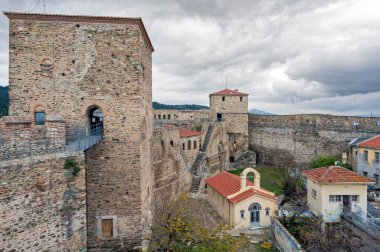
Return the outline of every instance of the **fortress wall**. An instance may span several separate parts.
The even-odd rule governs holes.
[[[58,155],[51,154],[32,159],[19,159],[0,162],[0,175],[1,179],[0,192],[0,249],[7,251],[79,251],[86,248],[86,196],[84,154],[74,155],[67,153],[62,153]],[[75,178],[72,174],[72,168],[68,170],[63,169],[66,158],[73,158],[81,170]]]
[[[376,126],[380,118],[370,118],[347,116],[339,116],[312,114],[294,115],[267,116],[249,115],[249,142],[250,148],[257,153],[257,158],[259,163],[275,164],[277,162],[281,162],[282,157],[288,157],[293,158],[297,164],[308,163],[317,156],[324,155],[332,155],[341,158],[342,152],[346,150],[348,142],[355,138],[360,137],[372,136],[380,134],[380,127]],[[358,125],[353,125],[356,121]]]
[[[212,133],[208,147],[206,151],[206,161],[208,168],[208,174],[211,175],[226,170],[229,164],[229,150],[228,146],[229,142],[228,134],[226,132],[226,127],[225,123],[216,123]]]
[[[180,148],[182,148],[181,142],[178,133],[178,129],[174,128],[155,128],[154,133],[153,155],[154,178],[155,187],[154,190],[155,199],[159,200],[176,195],[179,191],[188,189],[191,181],[191,174],[188,172],[186,164],[180,152]],[[173,146],[171,146],[170,141],[173,141]]]

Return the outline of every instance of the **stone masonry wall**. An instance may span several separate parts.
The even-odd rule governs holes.
[[[213,130],[208,147],[206,151],[206,164],[208,168],[207,174],[211,175],[223,171],[227,169],[229,164],[229,151],[230,151],[228,147],[229,143],[228,135],[226,132],[226,125],[223,123],[216,123]]]
[[[62,115],[65,119],[68,138],[75,135],[77,129],[88,130],[89,118],[89,111],[94,108],[102,109],[103,115],[104,139],[86,152],[87,181],[88,247],[89,251],[123,251],[139,246],[150,228],[152,193],[154,183],[151,148],[153,144],[153,132],[151,61],[152,48],[143,33],[141,20],[93,17],[54,16],[39,14],[28,14],[19,16],[10,14],[10,64],[9,68],[10,92],[10,115],[21,116],[32,116],[36,108],[45,111],[47,115]],[[98,220],[103,216],[116,216],[115,231],[112,237],[101,237],[101,232],[98,228]]]
[[[57,152],[65,150],[65,145],[66,141],[65,134],[66,133],[65,124],[62,117],[54,116],[48,116],[46,119],[45,125],[35,125],[33,119],[26,117],[5,116],[0,118],[0,160],[3,160],[19,158],[31,156],[37,156],[49,153]]]
[[[154,120],[161,120],[165,122],[176,121],[197,121],[208,120],[209,118],[210,110],[161,110],[155,109],[153,112],[154,116]]]
[[[257,153],[258,163],[263,163],[272,164],[276,163],[276,159],[281,160],[281,156],[294,158],[295,162],[299,164],[309,163],[314,158],[321,155],[332,155],[341,158],[342,152],[346,150],[348,142],[353,139],[359,137],[373,136],[380,133],[380,129],[376,123],[380,118],[371,118],[357,117],[305,114],[307,115],[262,116],[249,115],[249,142],[250,148]]]
[[[84,154],[59,153],[42,156],[31,159],[19,159],[0,162],[0,175],[1,179],[0,192],[0,251],[86,251],[86,207],[85,203],[86,197]],[[81,169],[77,176],[72,176],[72,168],[68,170],[63,169],[65,162],[69,158],[73,159]]]
[[[182,147],[178,133],[178,129],[174,128],[156,128],[154,131],[154,146],[153,150],[154,156],[154,181],[155,179],[154,196],[155,200],[159,203],[163,199],[172,197],[181,191],[187,191],[190,185],[191,179],[191,175],[187,168],[186,163],[180,152]],[[171,144],[172,141],[173,147]]]

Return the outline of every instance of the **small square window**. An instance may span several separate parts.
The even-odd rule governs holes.
[[[368,173],[364,171],[363,172],[363,176],[367,177],[368,175]]]
[[[222,100],[223,101],[225,101],[225,97],[223,95]]]
[[[244,218],[245,211],[243,210],[241,210],[240,213],[240,217],[243,218]]]
[[[270,212],[270,208],[266,207],[268,208],[265,208],[266,215],[268,216]]]
[[[240,97],[240,101],[244,100],[243,99],[243,97]]]
[[[316,190],[312,189],[312,197],[315,198],[316,198],[317,194]]]
[[[351,201],[354,202],[358,202],[359,200],[359,195],[352,195],[351,197]]]
[[[45,112],[35,112],[35,117],[36,125],[44,125],[45,123]]]

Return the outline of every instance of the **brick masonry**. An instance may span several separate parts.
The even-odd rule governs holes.
[[[0,251],[85,251],[87,238],[86,229],[86,199],[84,154],[62,153],[58,155],[53,154],[27,159],[20,159],[8,161],[0,161],[0,175],[1,179],[0,192]],[[69,158],[73,159],[81,170],[75,178],[72,174],[72,169],[68,170],[63,169],[65,162]]]

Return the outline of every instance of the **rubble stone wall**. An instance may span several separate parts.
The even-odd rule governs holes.
[[[86,220],[86,198],[84,154],[62,153],[41,156],[31,159],[19,159],[0,162],[0,175],[1,179],[0,192],[0,251],[85,251],[87,245]],[[65,160],[71,158],[81,170],[76,176],[71,175],[73,168],[64,169]]]
[[[332,155],[341,158],[342,152],[346,151],[348,142],[355,138],[362,137],[372,136],[380,134],[380,127],[376,126],[380,118],[370,118],[360,117],[305,114],[303,115],[273,115],[269,116],[253,115],[249,115],[249,141],[250,149],[257,153],[257,163],[274,164],[275,160],[284,156],[292,157],[299,164],[304,164],[308,163],[317,156],[326,155]]]

